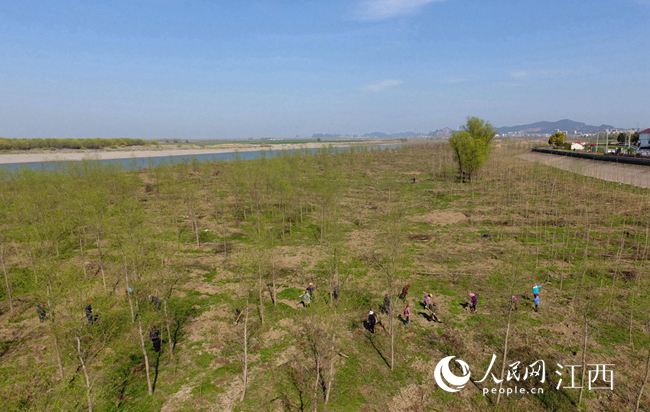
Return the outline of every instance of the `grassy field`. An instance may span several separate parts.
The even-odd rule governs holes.
[[[644,379],[649,351],[648,312],[650,193],[645,189],[598,180],[517,158],[529,149],[526,143],[499,142],[481,175],[474,183],[458,183],[448,147],[443,143],[414,143],[398,149],[370,150],[359,148],[335,154],[328,151],[248,161],[182,164],[137,172],[126,172],[85,162],[65,171],[46,173],[26,171],[3,177],[0,196],[3,284],[0,305],[0,396],[4,410],[25,410],[164,411],[274,411],[325,410],[330,411],[633,410]],[[433,369],[446,356],[456,356],[471,366],[471,383],[455,394],[437,386]],[[557,366],[576,365],[576,386],[580,386],[582,365],[609,364],[614,376],[613,389],[584,390],[569,388],[570,369]],[[545,393],[503,396],[482,393],[500,386],[490,377],[480,383],[494,354],[497,358],[491,370],[496,378],[508,376],[517,361],[521,379],[503,381],[503,388],[542,388]],[[426,292],[432,293],[442,323],[431,322],[419,303]],[[382,325],[372,335],[363,326],[369,309],[378,312]],[[528,365],[545,360],[544,383],[540,377],[522,379]],[[301,307],[298,297],[310,281],[317,287],[310,308]],[[147,331],[156,324],[163,338],[161,353],[154,353]],[[540,311],[533,311],[532,284],[542,283]],[[464,306],[470,291],[478,295],[478,310],[471,314]],[[387,292],[392,297],[393,317],[378,311]],[[84,309],[89,298],[98,320],[87,326]],[[398,317],[409,302],[412,322],[405,327]],[[45,302],[48,315],[42,324],[36,314],[36,303]],[[158,295],[165,305],[158,312],[147,296]],[[396,298],[403,285],[412,285],[404,303]],[[641,408],[650,409],[650,397],[645,390],[640,400]],[[511,313],[510,296],[518,296],[519,310]]]

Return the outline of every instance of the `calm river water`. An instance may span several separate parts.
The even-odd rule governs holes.
[[[205,161],[232,161],[237,157],[243,160],[250,160],[259,158],[263,156],[268,157],[274,157],[284,154],[309,153],[315,153],[324,148],[315,148],[313,149],[269,150],[247,151],[240,152],[236,151],[224,153],[216,153],[192,155],[182,155],[139,158],[96,160],[102,164],[119,164],[127,170],[136,170],[149,168],[165,164],[173,164],[185,162],[190,162],[195,159],[200,162]],[[9,164],[0,164],[0,169],[19,170],[22,168],[28,168],[38,170],[53,170],[80,161],[55,161],[53,162],[17,163]],[[385,149],[401,147],[401,144],[384,145],[354,146],[360,148]],[[350,150],[350,146],[342,147],[326,148],[333,153],[337,153]]]

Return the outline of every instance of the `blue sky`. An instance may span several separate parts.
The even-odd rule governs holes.
[[[462,125],[467,116],[478,116],[500,126],[564,119],[623,127],[650,127],[650,0],[509,0],[392,0],[304,1],[94,0],[21,1],[0,0],[0,137],[24,137],[245,138],[310,136],[314,133],[423,132]]]

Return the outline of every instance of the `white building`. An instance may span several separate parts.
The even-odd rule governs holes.
[[[581,151],[584,150],[584,145],[582,142],[578,141],[579,142],[573,143],[571,145],[571,150],[577,151]]]
[[[650,149],[650,128],[646,129],[639,132],[639,147],[645,149]]]

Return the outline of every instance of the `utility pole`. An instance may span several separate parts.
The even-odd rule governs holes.
[[[608,139],[609,133],[609,129],[606,129],[606,149],[605,153],[608,153],[608,145],[609,137]]]

